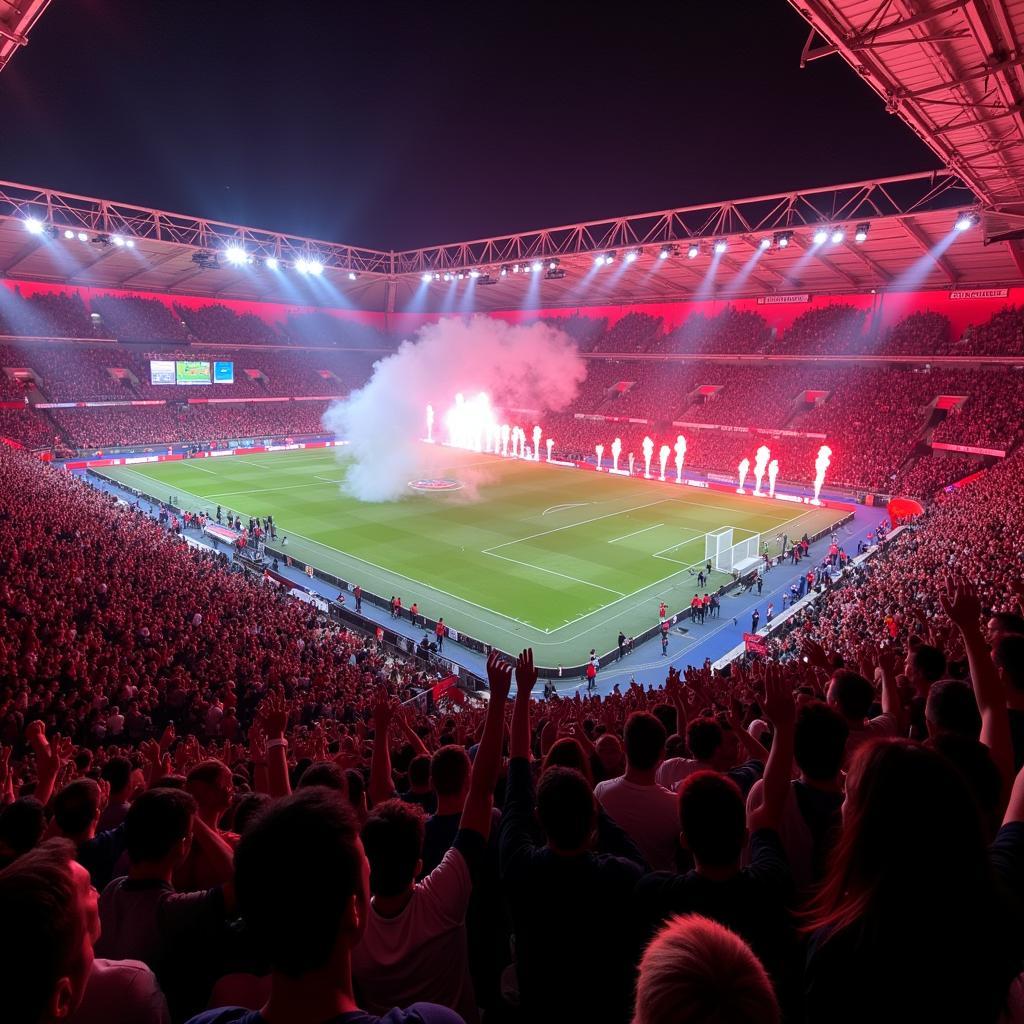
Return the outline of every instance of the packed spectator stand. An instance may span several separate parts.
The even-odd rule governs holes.
[[[272,1019],[296,1020],[327,993],[318,1021],[357,1005],[398,1022],[727,1020],[731,1022],[1012,1021],[1023,1019],[1024,774],[1024,468],[1017,383],[1009,370],[734,365],[718,380],[723,364],[592,361],[589,378],[569,411],[544,419],[548,434],[585,455],[618,435],[637,454],[645,434],[671,443],[677,417],[704,425],[687,431],[687,466],[730,470],[762,441],[806,480],[822,434],[834,445],[834,480],[923,497],[927,512],[856,568],[850,566],[768,640],[768,657],[749,655],[717,674],[707,664],[668,674],[664,687],[535,701],[532,655],[488,661],[489,701],[450,695],[425,705],[433,670],[289,597],[273,583],[233,571],[228,558],[184,545],[180,532],[0,443],[0,919],[0,985],[11,1020],[40,1021],[51,999],[78,1007],[67,1019],[229,1024],[269,1004]],[[32,369],[42,394],[75,400],[125,389],[156,394],[145,372],[150,357],[233,358],[240,402],[51,410],[23,408],[25,388],[5,381],[0,433],[31,448],[49,445],[53,427],[87,446],[316,431],[326,402],[244,402],[254,392],[289,398],[356,386],[371,369],[366,353],[302,350],[329,325],[312,315],[293,350],[217,348],[278,337],[226,310],[158,309],[143,300],[98,302],[103,320],[148,345],[5,343],[3,365]],[[933,316],[908,316],[881,344],[893,356],[923,345],[1020,351],[1022,315],[1007,310],[954,345]],[[637,314],[609,332],[574,318],[572,335],[595,350],[725,352],[687,340],[714,330],[703,323],[668,340],[655,318]],[[799,316],[779,348],[810,353],[869,345],[844,308]],[[89,311],[48,295],[29,321],[43,336],[88,337]],[[756,352],[772,341],[747,314],[719,327],[738,352]],[[926,453],[929,439],[1006,448],[1008,458]],[[639,424],[577,419],[575,413],[648,419]],[[725,431],[721,426],[792,430],[789,436]],[[80,933],[75,951],[45,938]],[[938,395],[965,396],[950,410],[936,408]],[[694,390],[721,383],[711,399]],[[804,390],[826,393],[809,407]]]
[[[531,653],[513,665],[491,658],[487,705],[448,703],[429,713],[406,701],[428,682],[416,660],[394,656],[261,581],[227,572],[225,557],[199,553],[134,509],[22,454],[0,448],[0,803],[0,908],[4,921],[0,975],[12,1020],[35,1020],[61,977],[84,1020],[110,1019],[112,1005],[145,1021],[234,1021],[268,1002],[296,1014],[328,964],[342,997],[373,1012],[412,1007],[400,1020],[623,1021],[707,1020],[705,1004],[734,1021],[1012,1021],[1019,1010],[1024,836],[1024,638],[1022,566],[1005,555],[1024,545],[1024,487],[1019,454],[948,496],[862,567],[850,570],[776,642],[772,659],[735,664],[727,676],[699,666],[669,675],[663,688],[535,701]],[[47,943],[39,923],[88,935],[87,967]]]

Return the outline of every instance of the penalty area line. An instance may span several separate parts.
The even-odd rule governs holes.
[[[633,537],[665,525],[664,523],[659,523],[610,540],[606,543],[613,543]]]

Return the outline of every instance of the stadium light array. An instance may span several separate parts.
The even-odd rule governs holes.
[[[229,246],[225,251],[225,257],[228,263],[234,266],[242,266],[248,262],[248,255],[242,247],[238,246]]]
[[[553,271],[557,269],[559,265],[560,261],[557,259],[553,259],[549,261],[548,268],[549,271]]]
[[[83,242],[88,241],[88,234],[85,232],[78,232],[77,237],[78,241]]]
[[[347,277],[348,275],[348,280],[353,281],[357,280],[359,276],[357,272],[353,271],[349,271]]]
[[[509,268],[507,265],[503,265],[500,269],[500,277],[506,277],[509,272]]]
[[[959,214],[955,222],[954,227],[957,232],[964,232],[979,223],[979,218],[977,214],[972,211],[965,211]]]
[[[831,240],[832,244],[837,245],[842,243],[845,237],[844,229],[836,227],[831,234]]]
[[[861,243],[866,242],[870,228],[870,225],[866,222],[856,225],[854,238],[857,243]]]
[[[700,252],[699,244],[695,243],[691,243],[687,251],[687,256],[690,260],[697,258]]]
[[[673,253],[672,247],[666,245],[661,248],[658,255],[658,260],[664,260],[669,258]]]
[[[265,259],[264,264],[265,267],[270,270],[277,270],[279,267],[279,260],[275,257],[269,257]]]
[[[713,248],[715,254],[720,255],[726,252],[728,246],[725,239],[720,239],[716,241],[715,240]]]
[[[594,261],[595,265],[599,267],[604,265],[605,261],[605,258],[603,254],[600,254],[595,257]]]
[[[69,240],[73,240],[75,236],[75,232],[70,229],[66,229],[63,234],[65,239]]]
[[[768,250],[772,245],[772,239],[768,237],[764,237],[760,239],[759,245],[759,249],[763,251]]]
[[[828,241],[829,233],[824,227],[821,227],[816,230],[813,236],[813,242],[817,245],[823,245]]]
[[[626,252],[624,257],[626,262],[631,264],[635,262],[641,254],[641,250],[637,249],[633,249]]]
[[[43,223],[38,219],[34,217],[27,217],[24,222],[25,229],[31,234],[36,235],[41,235],[43,231]]]
[[[792,231],[783,231],[781,232],[776,232],[773,236],[773,245],[778,249],[783,249],[788,247],[792,239]]]
[[[430,272],[426,272],[422,274],[421,279],[424,283],[428,283],[433,280],[433,276]]]
[[[540,272],[543,268],[543,264],[539,261],[535,261],[532,265],[533,272]]]

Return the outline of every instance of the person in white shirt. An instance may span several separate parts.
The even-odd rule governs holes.
[[[664,756],[666,733],[663,725],[653,714],[635,711],[627,720],[624,732],[626,759],[626,770],[623,776],[598,783],[594,794],[604,810],[630,837],[640,849],[649,866],[655,870],[675,870],[680,830],[676,795],[656,782],[658,768]]]
[[[484,854],[491,826],[491,806],[501,760],[505,705],[510,687],[512,667],[493,651],[487,663],[490,695],[483,734],[470,775],[469,788],[455,839],[438,866],[417,883],[423,857],[424,813],[421,807],[391,798],[375,805],[360,834],[370,866],[371,902],[362,939],[352,952],[352,977],[363,1008],[372,1013],[385,1013],[397,1003],[433,1002],[457,1011],[468,1024],[480,1020],[470,973],[465,918],[472,890],[472,871]],[[371,792],[376,797],[392,792],[388,730],[396,708],[395,700],[382,692],[374,708],[375,740],[371,763]]]

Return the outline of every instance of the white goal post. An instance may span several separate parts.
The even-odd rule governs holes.
[[[734,529],[730,527],[723,527],[705,534],[705,560],[711,562],[714,569],[724,573],[742,572],[753,566],[760,558],[759,548],[761,535],[755,532],[734,542]]]

